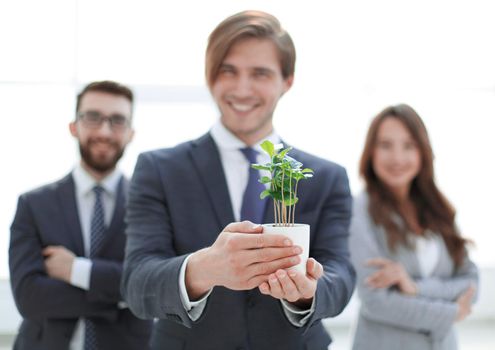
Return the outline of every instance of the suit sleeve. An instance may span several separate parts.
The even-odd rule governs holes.
[[[115,261],[107,259],[97,258],[91,258],[92,264],[89,289],[87,291],[87,297],[89,301],[96,302],[117,303],[123,299],[120,291],[120,283],[123,269],[121,261]]]
[[[452,277],[444,278],[436,277],[420,278],[415,281],[418,288],[418,295],[429,298],[436,299],[441,299],[447,301],[456,301],[456,299],[472,285],[478,290],[478,285],[479,281],[478,270],[475,264],[470,259],[467,252],[466,253],[463,263]]]
[[[190,327],[193,321],[189,317],[181,302],[179,284],[179,275],[181,266],[187,255],[177,256],[173,244],[173,231],[159,172],[151,153],[146,153],[139,156],[131,182],[126,215],[127,227],[127,242],[122,283],[122,290],[124,297],[130,308],[139,318],[150,319],[156,317],[162,319],[169,319]]]
[[[350,256],[348,247],[349,229],[352,201],[346,172],[342,167],[338,167],[337,172],[331,184],[331,188],[326,198],[323,198],[322,208],[315,226],[310,228],[316,230],[309,254],[324,266],[324,275],[318,280],[315,298],[315,310],[305,326],[305,331],[315,322],[321,319],[338,315],[348,303],[352,295],[355,284],[355,272],[350,261]]]
[[[10,279],[14,297],[17,307],[22,316],[26,318],[57,318],[100,317],[112,319],[117,316],[114,304],[89,301],[85,291],[62,281],[50,277],[46,274],[42,252],[42,244],[39,237],[38,228],[33,213],[28,196],[24,195],[19,198],[17,210],[11,228],[11,235],[9,255]]]
[[[375,269],[365,265],[368,259],[384,256],[380,252],[378,243],[374,236],[374,226],[370,221],[366,202],[360,198],[355,202],[353,217],[350,230],[351,234],[350,245],[352,260],[357,272],[357,289],[361,304],[361,312],[364,317],[394,327],[399,327],[413,331],[430,334],[433,339],[443,339],[453,324],[457,311],[456,303],[437,299],[426,298],[419,296],[413,297],[404,295],[393,288],[374,289],[367,286],[365,280]]]

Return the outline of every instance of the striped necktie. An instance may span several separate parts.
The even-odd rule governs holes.
[[[95,196],[94,208],[91,219],[91,226],[90,249],[89,257],[94,258],[101,247],[103,240],[105,231],[104,210],[102,200],[102,195],[104,191],[102,187],[97,185],[93,189]],[[98,350],[98,345],[96,337],[96,331],[94,322],[89,319],[85,319],[85,327],[84,350]]]

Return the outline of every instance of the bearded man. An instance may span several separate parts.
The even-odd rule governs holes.
[[[127,87],[113,81],[102,81],[89,84],[77,95],[76,117],[69,125],[70,132],[78,142],[81,160],[71,173],[56,182],[31,191],[20,196],[14,220],[12,224],[9,254],[10,278],[16,305],[23,318],[13,349],[46,350],[64,349],[77,350],[94,350],[117,349],[140,350],[148,348],[151,322],[137,319],[123,303],[119,287],[121,278],[125,241],[124,206],[129,181],[115,168],[126,147],[133,137],[132,116],[133,92]]]

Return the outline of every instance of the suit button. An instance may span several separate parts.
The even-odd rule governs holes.
[[[247,306],[250,308],[252,308],[256,306],[256,303],[254,299],[253,298],[249,298],[247,302]]]

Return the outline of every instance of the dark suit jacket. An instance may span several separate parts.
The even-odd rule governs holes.
[[[355,273],[349,261],[348,244],[348,231],[351,209],[351,199],[345,170],[337,165],[296,150],[290,152],[294,157],[316,171],[314,178],[299,184],[300,203],[297,207],[296,222],[311,224],[310,255],[324,265],[325,273],[318,283],[315,312],[303,328],[294,327],[286,318],[279,300],[263,295],[256,289],[249,291],[235,291],[220,287],[215,287],[199,320],[192,323],[181,302],[178,282],[180,268],[187,254],[211,245],[225,226],[235,219],[217,147],[209,133],[197,140],[182,144],[174,148],[140,154],[130,188],[128,208],[126,215],[128,237],[122,284],[125,298],[136,315],[145,318],[156,317],[160,319],[155,326],[152,342],[152,349],[228,349],[273,350],[327,349],[330,340],[321,323],[321,319],[339,314],[347,304],[355,285]],[[264,222],[273,222],[273,206],[268,203]]]
[[[47,276],[41,251],[47,245],[61,245],[74,252],[76,256],[84,256],[83,242],[76,201],[75,185],[71,174],[58,181],[20,196],[16,213],[11,229],[11,239],[9,252],[10,278],[14,297],[17,307],[23,318],[14,348],[20,350],[46,350],[67,349],[78,319],[84,317],[92,319],[96,326],[97,339],[101,349],[129,349],[142,350],[148,347],[151,325],[149,321],[143,321],[137,318],[127,309],[117,309],[117,303],[123,299],[119,291],[125,243],[124,205],[128,182],[123,177],[120,182],[113,218],[104,238],[104,242],[97,258],[92,259],[90,289],[86,291],[59,280]]]

